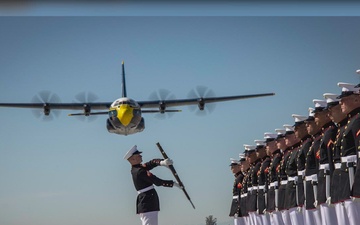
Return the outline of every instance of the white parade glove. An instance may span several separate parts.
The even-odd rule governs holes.
[[[316,199],[315,202],[312,204],[316,207],[314,208],[318,208],[318,201]]]
[[[326,204],[329,206],[331,206],[331,197],[328,197],[326,201]]]
[[[167,166],[168,168],[168,166],[173,164],[173,161],[172,160],[168,158],[169,159],[165,159],[161,161],[160,162],[160,166]]]
[[[177,187],[177,188],[181,189],[184,187],[180,186],[180,184],[175,181],[174,180],[173,187]]]

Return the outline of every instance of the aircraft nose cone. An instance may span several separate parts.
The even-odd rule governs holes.
[[[127,105],[123,104],[125,105],[121,105],[117,110],[118,111],[117,116],[120,121],[124,126],[128,126],[130,123],[133,117],[133,108],[131,106]]]

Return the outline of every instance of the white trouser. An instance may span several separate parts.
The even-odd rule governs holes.
[[[329,205],[325,203],[320,205],[320,210],[322,221],[322,225],[336,225],[337,220],[336,215],[335,208],[331,206],[327,206]]]
[[[270,213],[270,221],[272,225],[284,225],[284,223],[282,219],[281,212],[273,211],[275,212]]]
[[[234,217],[234,225],[247,225],[245,223],[245,219],[242,217]]]
[[[142,225],[158,225],[158,211],[151,211],[153,212],[140,213],[140,218],[142,222]]]
[[[270,225],[270,217],[268,213],[264,214],[261,214],[260,217],[262,221],[262,224],[265,225]]]
[[[262,222],[260,216],[255,212],[250,212],[248,213],[250,218],[251,222],[252,225],[262,225]]]
[[[337,219],[337,224],[345,225],[349,225],[349,220],[346,213],[345,208],[343,204],[344,203],[337,203],[333,206],[335,206],[336,215]]]
[[[283,221],[285,225],[291,225],[291,219],[290,221],[289,211],[287,210],[282,210],[281,213]]]
[[[243,218],[245,222],[245,225],[251,225],[250,218],[249,216],[246,216],[244,217]]]
[[[297,207],[293,207],[288,210],[289,212],[289,214],[291,222],[292,225],[304,225],[303,214],[300,210],[300,213]]]
[[[355,202],[350,199],[344,201],[345,210],[349,220],[349,224],[351,225],[355,225],[359,224],[360,218],[360,212],[358,210],[357,202]]]
[[[320,213],[318,209],[308,209],[310,210],[305,210],[305,213],[304,224],[309,225],[317,225],[321,224],[321,217]]]

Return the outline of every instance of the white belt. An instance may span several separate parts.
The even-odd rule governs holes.
[[[306,176],[305,179],[307,181],[316,181],[317,182],[318,181],[317,176],[317,174],[312,174],[314,175]]]
[[[298,179],[298,177],[296,176],[292,176],[294,177],[288,177],[288,182],[293,181],[297,181]]]
[[[349,156],[341,157],[341,162],[344,163],[350,163],[355,162],[356,164],[357,160],[356,155],[351,155]]]
[[[243,193],[245,194],[241,194],[241,198],[247,197],[247,193]]]
[[[270,185],[270,187],[273,187],[278,186],[278,182],[276,180],[275,182],[271,182]]]
[[[329,164],[320,164],[319,167],[320,170],[330,170]]]
[[[282,185],[286,185],[288,181],[289,180],[284,180],[279,183]]]
[[[335,168],[336,169],[340,169],[341,167],[341,163],[336,163],[334,164]]]
[[[232,199],[238,199],[239,196],[237,195],[232,197],[234,198]]]
[[[259,188],[256,186],[252,186],[254,187],[249,187],[248,190],[249,191],[257,190]]]
[[[303,171],[298,171],[298,176],[304,176],[305,174],[305,170],[301,170]]]
[[[259,191],[260,190],[264,190],[265,189],[265,185],[261,185],[263,186],[258,186]]]
[[[139,194],[143,193],[152,189],[154,189],[154,188],[153,184],[152,186],[149,186],[145,188],[138,191],[136,192]]]

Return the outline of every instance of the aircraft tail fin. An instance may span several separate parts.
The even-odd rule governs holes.
[[[122,61],[122,97],[127,97],[126,89],[125,74],[124,61]]]

